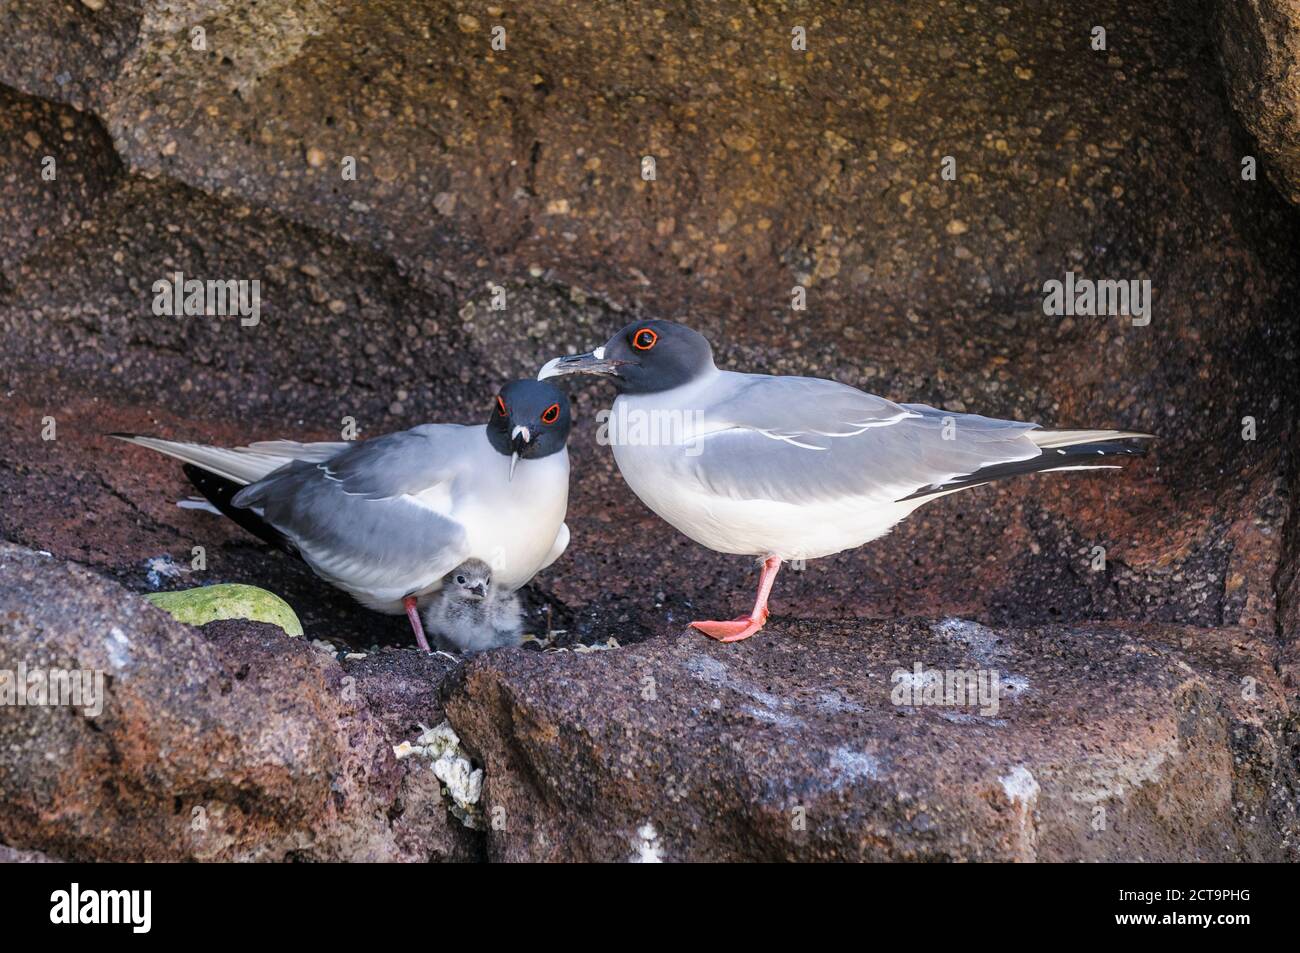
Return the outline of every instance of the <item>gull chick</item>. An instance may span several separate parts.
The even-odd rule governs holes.
[[[471,559],[458,566],[444,578],[442,587],[425,610],[424,624],[440,649],[470,655],[498,647],[522,645],[521,607],[517,595],[493,586],[491,568],[483,560]]]
[[[921,404],[900,404],[831,380],[735,372],[716,368],[710,343],[696,331],[673,322],[652,320],[630,323],[594,352],[553,359],[539,371],[539,380],[568,374],[595,374],[611,378],[619,392],[608,423],[608,441],[625,482],[649,508],[691,539],[718,552],[757,556],[763,564],[757,599],[751,612],[734,620],[691,622],[692,627],[726,643],[747,638],[763,627],[772,584],[783,560],[817,558],[853,548],[883,536],[918,507],[941,496],[1020,474],[1049,471],[1115,468],[1125,457],[1142,453],[1151,435],[1113,430],[1048,430],[1033,424],[941,410]]]
[[[496,568],[496,585],[510,593],[562,555],[570,537],[566,522],[570,466],[566,447],[571,421],[568,399],[553,385],[525,380],[508,383],[493,397],[485,425],[429,424],[359,442],[309,443],[270,440],[232,449],[126,434],[112,435],[182,460],[187,477],[219,511],[256,536],[301,557],[317,575],[375,611],[407,616],[420,648],[429,650],[419,615],[449,571],[472,558],[490,561]]]

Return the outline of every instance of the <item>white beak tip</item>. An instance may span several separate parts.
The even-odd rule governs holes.
[[[554,369],[559,365],[561,358],[553,358],[544,364],[537,374],[537,380],[544,380],[551,377],[557,376]]]

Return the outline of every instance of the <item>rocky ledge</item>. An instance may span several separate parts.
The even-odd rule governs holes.
[[[58,670],[104,672],[102,695],[82,694],[81,704],[7,706],[0,721],[0,841],[15,849],[35,848],[64,860],[396,860],[473,859],[480,851],[474,836],[450,819],[431,771],[410,771],[395,758],[394,747],[419,733],[417,721],[440,722],[437,698],[430,692],[450,667],[445,659],[404,652],[388,655],[380,679],[367,659],[346,671],[331,655],[268,624],[226,621],[191,628],[99,576],[37,553],[0,546],[0,678]]]
[[[96,670],[108,673],[98,712],[49,705],[10,708],[0,722],[0,842],[61,859],[134,860],[934,860],[1293,859],[1297,833],[1295,741],[1282,686],[1249,633],[1225,628],[1209,636],[1184,626],[1088,624],[1000,628],[952,618],[847,624],[778,619],[745,644],[722,646],[691,632],[671,631],[633,646],[579,650],[499,650],[462,663],[405,649],[335,655],[266,623],[226,622],[186,627],[117,585],[41,554],[7,546],[0,550],[0,670]],[[458,809],[457,782],[409,747],[445,719],[458,737],[475,784],[470,816]]]

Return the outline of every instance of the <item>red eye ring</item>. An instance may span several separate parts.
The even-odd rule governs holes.
[[[501,417],[506,417],[508,414],[505,402],[499,394],[495,399],[498,407],[498,412]]]
[[[634,348],[643,351],[648,351],[654,347],[658,339],[658,335],[654,330],[647,327],[640,329],[633,335],[632,342]],[[643,336],[649,335],[648,343],[643,343]]]
[[[553,424],[559,419],[560,413],[560,407],[558,402],[552,404],[545,410],[541,416],[542,422],[549,425]]]

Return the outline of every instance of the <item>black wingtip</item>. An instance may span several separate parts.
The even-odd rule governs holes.
[[[245,486],[213,473],[193,464],[184,463],[182,469],[188,479],[219,511],[253,535],[294,555],[298,555],[297,550],[284,535],[251,510],[235,506],[232,500]]]
[[[1116,461],[1124,458],[1145,456],[1148,450],[1145,440],[1149,435],[1135,435],[1108,440],[1057,447],[1042,448],[1039,457],[982,467],[975,471],[940,484],[924,487],[897,501],[902,502],[982,485],[1011,477],[1073,466],[1081,469],[1100,458],[1110,461]],[[1097,464],[1104,467],[1111,464]]]
[[[126,440],[134,439],[139,436],[139,434],[124,432],[106,432],[105,436]]]
[[[1089,447],[1105,456],[1122,455],[1143,456],[1147,454],[1151,446],[1150,442],[1156,439],[1155,435],[1143,434],[1134,434],[1106,441],[1101,441],[1091,444],[1079,444],[1063,449],[1086,451]]]

